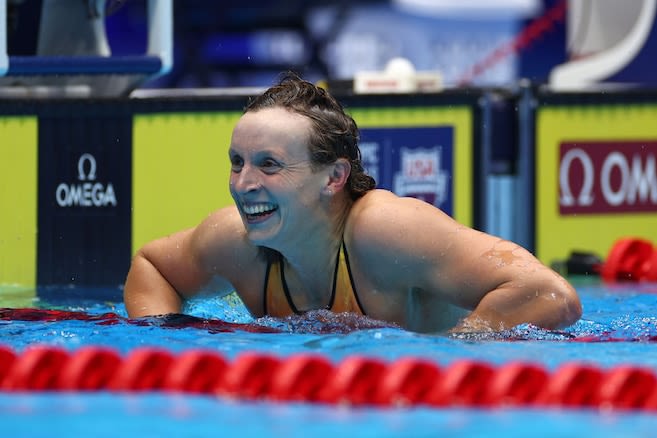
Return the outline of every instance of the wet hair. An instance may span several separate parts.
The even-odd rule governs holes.
[[[346,158],[350,162],[351,170],[346,186],[352,200],[356,200],[375,187],[375,180],[364,172],[361,160],[360,150],[358,146],[359,135],[357,126],[353,118],[346,114],[342,105],[324,89],[302,79],[294,73],[288,73],[283,76],[278,84],[273,86],[260,95],[252,99],[245,108],[245,112],[256,111],[266,108],[272,108],[279,107],[304,116],[310,119],[312,126],[309,138],[309,147],[312,165],[318,167],[333,163],[339,158]]]

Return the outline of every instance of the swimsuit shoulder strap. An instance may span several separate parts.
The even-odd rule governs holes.
[[[284,276],[283,264],[282,260],[279,256],[276,260],[268,262],[265,279],[263,296],[264,300],[263,306],[265,315],[269,315],[277,317],[282,317],[300,313],[292,301]]]

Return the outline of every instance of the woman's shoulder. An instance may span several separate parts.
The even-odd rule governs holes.
[[[366,193],[365,195],[354,202],[348,217],[348,224],[354,227],[359,228],[363,227],[368,228],[374,225],[390,226],[397,219],[409,215],[413,215],[415,211],[424,207],[426,203],[415,198],[401,197],[388,190],[378,189]]]
[[[245,235],[245,230],[237,209],[233,206],[228,206],[214,211],[209,214],[201,222],[196,228],[195,233],[196,237],[204,241],[208,240],[212,241],[216,239],[221,239],[222,241],[231,240],[240,236]]]
[[[355,202],[349,214],[345,229],[345,240],[353,246],[366,250],[369,256],[381,252],[389,255],[391,251],[395,251],[399,254],[412,251],[409,246],[413,247],[425,240],[428,234],[436,236],[453,229],[456,224],[450,217],[436,207],[424,201],[415,198],[398,196],[391,192],[383,190],[374,190]]]
[[[387,235],[394,230],[399,211],[402,198],[389,191],[378,189],[369,192],[354,202],[347,219],[345,229],[345,239],[347,243],[363,249],[368,248],[377,248],[379,243],[385,242]]]
[[[195,244],[202,264],[207,271],[228,281],[252,313],[261,314],[263,282],[265,277],[266,260],[260,249],[250,241],[240,215],[235,206],[230,206],[218,210],[210,214],[195,230]]]
[[[215,211],[208,215],[197,227],[194,233],[194,242],[196,246],[204,255],[206,259],[214,260],[218,258],[224,260],[253,260],[257,258],[258,252],[258,248],[251,243],[247,237],[244,225],[237,209],[233,206],[229,206]]]
[[[350,263],[360,279],[373,287],[389,290],[397,290],[399,282],[404,280],[400,275],[399,271],[403,265],[398,263],[400,259],[405,260],[408,248],[405,242],[406,237],[405,226],[399,209],[406,209],[404,199],[387,190],[372,190],[356,201],[352,207],[345,227],[344,242],[349,252]]]
[[[399,201],[400,197],[390,191],[382,189],[375,189],[368,192],[354,202],[349,215],[350,219],[358,219],[365,215],[375,215],[379,212],[388,208]]]

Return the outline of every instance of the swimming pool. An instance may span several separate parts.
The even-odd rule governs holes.
[[[591,280],[573,279],[585,306],[582,320],[562,331],[547,331],[524,325],[502,334],[457,336],[416,334],[373,321],[322,314],[278,320],[266,318],[253,321],[236,298],[196,300],[185,308],[190,317],[157,318],[135,321],[128,319],[122,304],[107,302],[61,302],[33,301],[19,293],[0,292],[0,333],[2,344],[22,358],[37,345],[74,356],[85,349],[109,348],[125,361],[137,351],[166,352],[177,358],[196,349],[234,364],[249,354],[257,358],[271,358],[286,363],[299,356],[326,359],[331,369],[324,368],[326,383],[333,371],[351,360],[362,359],[381,365],[388,371],[403,359],[421,360],[445,372],[459,364],[488,366],[497,371],[513,364],[532,365],[552,376],[563,366],[586,363],[595,370],[609,372],[624,365],[644,370],[650,378],[657,372],[657,285],[640,283],[606,286]],[[514,406],[432,406],[420,403],[403,406],[351,405],[347,403],[315,403],[249,399],[239,396],[200,395],[159,391],[136,392],[104,390],[80,392],[20,391],[0,391],[0,422],[8,436],[41,436],[85,434],[96,436],[124,435],[133,436],[212,436],[219,434],[246,436],[330,436],[344,430],[355,436],[528,436],[581,436],[588,433],[598,436],[652,436],[657,425],[657,411],[642,409],[585,408]]]

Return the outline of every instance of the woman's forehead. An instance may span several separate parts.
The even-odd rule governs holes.
[[[248,112],[243,115],[238,122],[237,127],[241,127],[245,126],[252,128],[280,130],[286,132],[292,130],[302,132],[306,132],[310,127],[310,121],[307,117],[280,107],[272,107]]]
[[[250,111],[243,115],[238,122],[233,132],[231,147],[236,148],[248,146],[258,148],[276,146],[284,146],[296,144],[307,146],[309,132],[311,125],[310,120],[303,116],[286,110],[282,108],[268,108],[255,111]]]

